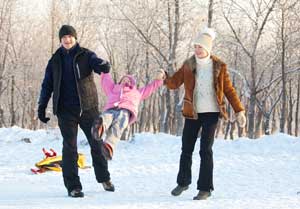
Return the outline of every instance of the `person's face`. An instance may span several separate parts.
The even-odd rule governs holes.
[[[64,35],[61,39],[62,46],[66,49],[67,49],[67,50],[72,48],[76,43],[76,40],[74,36],[68,35]]]
[[[208,52],[201,46],[200,45],[196,45],[194,46],[195,54],[197,57],[197,58],[201,59],[206,57],[208,56]]]
[[[128,77],[124,77],[121,81],[121,84],[124,85],[131,85],[131,82],[129,78]]]

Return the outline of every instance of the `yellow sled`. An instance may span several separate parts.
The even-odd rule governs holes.
[[[43,173],[47,171],[54,171],[61,172],[62,170],[61,166],[62,162],[62,156],[57,156],[56,152],[52,149],[50,149],[51,152],[46,151],[43,147],[43,151],[45,155],[45,158],[42,160],[36,163],[35,166],[38,168],[36,169],[31,169],[32,172],[36,174],[41,173]],[[83,154],[79,153],[78,155],[78,159],[77,164],[78,162],[78,167],[82,169],[89,168],[90,168],[90,166],[86,166],[85,163],[85,157]]]

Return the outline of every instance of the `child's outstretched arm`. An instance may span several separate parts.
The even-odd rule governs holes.
[[[109,73],[101,73],[100,78],[101,86],[103,90],[106,95],[110,94],[115,84],[112,78],[111,79],[111,74]]]
[[[151,94],[161,86],[163,85],[163,81],[165,77],[165,74],[163,70],[159,70],[155,77],[155,79],[149,84],[139,89],[142,95],[141,100],[147,99]]]

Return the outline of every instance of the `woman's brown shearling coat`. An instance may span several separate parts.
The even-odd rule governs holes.
[[[193,56],[185,61],[181,68],[170,77],[168,75],[165,81],[165,85],[170,89],[175,89],[179,88],[184,83],[185,92],[182,112],[184,117],[192,119],[197,119],[197,113],[195,112],[193,95],[195,86],[196,62],[195,54]],[[224,94],[233,108],[236,113],[245,110],[233,86],[228,73],[226,64],[217,57],[213,55],[211,57],[213,64],[213,72],[214,86],[216,94],[216,98],[220,111],[220,116],[228,119],[225,105]]]

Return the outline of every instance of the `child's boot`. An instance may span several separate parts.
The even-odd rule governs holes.
[[[113,152],[112,148],[108,143],[104,142],[103,142],[101,146],[102,155],[103,155],[106,160],[112,160]]]
[[[102,117],[99,117],[95,119],[92,126],[91,131],[92,136],[95,140],[100,141],[102,138],[102,136],[104,132],[103,121]]]

